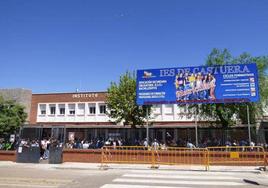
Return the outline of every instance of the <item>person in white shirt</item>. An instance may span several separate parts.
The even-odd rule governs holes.
[[[147,138],[146,138],[143,143],[144,147],[148,147],[148,143]]]
[[[113,140],[112,145],[113,143],[113,148],[116,149],[117,143],[116,145],[116,140]]]
[[[196,148],[195,145],[188,141],[187,144],[187,148]]]
[[[158,150],[159,148],[159,144],[155,138],[154,141],[152,144],[152,146],[154,150]]]
[[[250,147],[251,151],[253,151],[255,146],[255,144],[252,140],[250,143]]]
[[[89,148],[89,144],[88,141],[85,141],[82,146],[84,150],[85,149],[88,149]]]

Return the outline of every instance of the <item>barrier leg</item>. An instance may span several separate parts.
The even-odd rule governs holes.
[[[208,149],[205,153],[206,157],[205,161],[206,165],[205,170],[208,171],[209,171],[210,160],[209,162],[210,158],[209,157],[209,153]]]
[[[100,169],[103,169],[104,165],[104,161],[103,156],[104,155],[103,148],[101,150],[101,164]]]
[[[266,171],[267,169],[267,157],[265,152],[263,152],[264,158],[264,169],[262,170]]]
[[[107,163],[105,166],[105,162],[104,159],[105,155],[104,148],[102,148],[101,151],[101,164],[100,169],[102,170],[106,170],[104,169],[108,167]]]
[[[156,165],[155,152],[157,152],[157,151],[152,149],[151,151],[153,152],[151,152],[152,156],[151,167],[152,169],[156,169],[159,167],[157,166]]]

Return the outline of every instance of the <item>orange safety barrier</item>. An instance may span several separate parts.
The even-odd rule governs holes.
[[[121,163],[140,164],[150,164],[152,160],[152,155],[150,150],[149,149],[149,148],[141,146],[115,146],[117,147],[109,146],[104,146],[102,149],[102,158],[101,160],[102,166],[109,163]]]
[[[227,146],[223,147],[208,147],[208,161],[209,165],[247,165],[264,166],[264,169],[266,169],[267,163],[266,158],[266,154],[264,148],[259,146],[233,146],[225,147]]]
[[[208,153],[206,148],[190,148],[172,147],[168,147],[165,149],[161,149],[153,150],[153,158],[155,158],[155,164],[160,165],[204,165],[206,170],[208,170],[208,158],[207,153]]]
[[[103,146],[101,154],[101,166],[105,166],[110,163],[142,164],[151,164],[151,168],[156,168],[160,165],[204,165],[205,170],[209,170],[209,166],[214,165],[248,165],[263,166],[266,171],[267,162],[266,155],[265,151],[263,147],[255,146],[254,147],[248,146],[242,146],[218,147],[196,148],[191,148],[169,147],[161,148],[137,146]]]
[[[140,164],[151,164],[151,168],[156,168],[160,165],[183,165],[187,164],[194,165],[205,165],[205,169],[208,170],[207,153],[207,149],[203,148],[195,148],[191,149],[189,148],[185,148],[167,147],[163,149],[150,147],[136,146],[119,146],[115,147],[111,146],[104,146],[102,149],[102,157],[101,162],[103,167],[109,163],[117,163]]]

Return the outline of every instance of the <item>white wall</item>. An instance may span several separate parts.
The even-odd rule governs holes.
[[[37,122],[105,122],[109,121],[107,115],[103,114],[100,113],[99,107],[100,105],[104,105],[104,102],[100,101],[93,104],[97,105],[96,106],[96,113],[94,114],[90,114],[89,111],[89,104],[92,105],[92,103],[48,103],[46,105],[46,113],[45,115],[41,114],[40,108],[40,104],[46,104],[44,103],[39,103],[38,106]],[[49,104],[56,104],[56,114],[50,114]],[[69,104],[75,104],[75,114],[70,114],[69,111]],[[65,104],[65,114],[60,114],[59,104]],[[79,113],[79,111],[78,104],[84,104],[85,106],[84,113]]]
[[[99,106],[101,105],[105,105],[106,104],[102,101],[97,101],[99,102],[92,103],[39,103],[38,106],[37,122],[107,122],[110,120],[109,119],[106,114],[102,114],[101,115]],[[153,106],[151,116],[151,121],[192,121],[194,120],[194,116],[189,116],[189,112],[187,108],[182,107],[178,107],[176,104],[165,104],[161,105],[157,105]],[[56,104],[56,114],[52,115],[50,112],[49,106],[52,104]],[[69,114],[69,104],[75,104],[75,114],[73,115]],[[78,104],[84,104],[85,106],[84,114],[78,114],[79,109],[78,108]],[[46,114],[42,116],[40,109],[40,104],[46,104]],[[96,113],[94,114],[90,114],[89,111],[89,105],[95,105],[96,107]],[[64,104],[65,106],[65,114],[61,116],[59,106],[60,104]]]

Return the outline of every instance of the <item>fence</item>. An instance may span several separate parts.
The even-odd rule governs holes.
[[[101,159],[103,166],[104,164],[113,163],[123,163],[142,164],[150,164],[152,161],[152,152],[150,149],[150,148],[139,146],[119,146],[115,147],[111,146],[104,146],[102,149],[102,156],[101,154],[102,159]]]
[[[219,147],[197,148],[185,148],[169,147],[162,149],[150,147],[134,146],[121,146],[117,147],[109,146],[105,146],[102,148],[101,159],[102,167],[110,163],[142,164],[151,164],[151,167],[155,168],[161,165],[201,165],[205,167],[205,170],[209,170],[209,166],[214,165],[247,165],[264,166],[264,169],[266,169],[267,162],[266,158],[266,154],[263,147],[255,146],[257,147]]]
[[[231,147],[208,147],[209,164],[212,165],[252,165],[259,166],[263,165],[265,169],[267,164],[266,158],[266,154],[264,148],[259,146],[253,146],[255,147],[247,146],[239,146],[237,147],[233,146]]]
[[[103,167],[104,166],[110,163],[143,164],[151,164],[151,168],[156,168],[160,165],[178,165],[189,164],[204,165],[206,170],[208,169],[207,156],[207,149],[203,148],[192,148],[194,149],[186,148],[182,148],[168,147],[164,149],[156,149],[151,147],[133,146],[121,146],[117,147],[107,146],[102,147],[102,157],[101,162]]]
[[[152,150],[153,152],[152,158],[154,158],[153,163],[154,161],[156,165],[186,165],[184,164],[193,165],[204,165],[206,170],[208,168],[207,157],[207,149],[205,148],[185,148],[169,147],[165,148],[167,149],[161,150]]]

